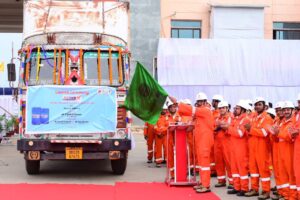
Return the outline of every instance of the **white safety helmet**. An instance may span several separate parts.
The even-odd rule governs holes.
[[[285,101],[283,104],[282,108],[293,108],[294,110],[294,106],[292,102],[290,101]]]
[[[247,104],[248,107],[247,110],[251,110],[249,111],[253,110],[253,107],[249,104]]]
[[[228,102],[224,101],[222,101],[218,104],[218,108],[227,107],[229,106]]]
[[[166,103],[164,103],[163,108],[164,109],[168,109],[168,107]]]
[[[245,101],[247,104],[247,110],[252,110],[253,101],[249,99],[245,100]]]
[[[251,107],[247,102],[246,100],[240,100],[237,104],[237,106],[239,106],[247,110],[249,110],[250,109],[251,111]]]
[[[167,110],[168,108],[168,107],[174,104],[169,97],[167,97],[165,103],[164,102],[164,107],[166,107]],[[165,109],[166,108],[164,108],[164,109]]]
[[[218,95],[214,95],[212,99],[212,100],[216,100],[220,101],[220,102],[224,100],[223,97],[223,96],[216,94]]]
[[[253,104],[252,100],[249,99],[245,99],[247,100],[243,100],[250,105],[251,104]]]
[[[190,99],[184,99],[181,101],[184,105],[185,104],[191,105],[192,104]]]
[[[267,113],[271,114],[275,116],[276,116],[276,114],[275,109],[271,108],[270,107],[267,111]]]
[[[253,103],[255,104],[259,102],[265,102],[266,103],[265,99],[262,97],[256,97]]]
[[[207,100],[207,95],[205,93],[201,92],[199,92],[196,96],[196,101],[203,100]]]
[[[280,101],[276,103],[274,107],[274,109],[282,108],[284,103],[285,102]]]
[[[297,101],[300,101],[300,94],[299,92],[297,99]]]

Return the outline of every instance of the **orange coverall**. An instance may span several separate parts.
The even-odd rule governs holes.
[[[248,191],[249,186],[249,180],[248,176],[249,168],[249,163],[248,138],[248,134],[244,127],[244,125],[250,123],[250,120],[246,113],[244,113],[234,119],[230,126],[228,131],[231,136],[231,161],[231,169],[233,180],[234,189],[240,191],[240,190],[244,191]]]
[[[174,131],[169,131],[169,133],[167,139],[168,150],[167,152],[168,156],[167,160],[169,171],[170,169],[170,174],[173,179],[174,175]],[[168,114],[168,127],[171,123],[180,122],[181,120],[180,114],[176,113],[173,115],[172,116],[169,112]]]
[[[152,125],[146,122],[144,128],[144,136],[148,137],[147,138],[147,149],[148,151],[147,150],[148,157],[147,155],[148,161],[152,161],[153,157],[154,149],[154,138],[155,134],[154,125]]]
[[[174,176],[174,132],[169,132],[168,136],[167,134],[167,138],[166,142],[168,146],[167,155],[167,163],[171,178],[175,177]],[[173,115],[172,116],[169,112],[168,114],[167,112],[165,120],[163,120],[158,124],[157,125],[157,130],[159,130],[162,132],[167,132],[170,124],[171,123],[182,121],[181,120],[180,114],[176,113]]]
[[[278,146],[279,156],[279,160],[278,164],[279,170],[279,176],[280,182],[281,182],[285,185],[287,185],[287,187],[282,187],[281,190],[281,194],[285,199],[289,199],[292,200],[297,199],[297,193],[296,180],[293,166],[294,148],[294,143],[288,130],[293,124],[292,122],[292,118],[286,120],[286,118],[283,122],[281,127],[280,127],[278,136],[279,140]]]
[[[270,137],[272,145],[272,160],[273,170],[276,186],[277,190],[279,195],[283,195],[281,193],[281,188],[283,188],[285,183],[281,182],[280,178],[279,161],[279,146],[278,148],[279,142],[279,138],[275,135],[270,135]],[[274,125],[279,127],[279,129],[282,125],[282,121],[284,120],[280,120],[277,116],[274,121]]]
[[[214,143],[214,149],[215,161],[216,165],[215,165],[217,173],[217,178],[219,183],[225,183],[226,181],[226,170],[227,172],[228,177],[229,181],[229,184],[233,184],[232,173],[231,175],[230,158],[231,148],[230,139],[230,135],[228,134],[228,130],[225,130],[221,129],[215,132]],[[230,126],[232,119],[229,113],[228,112],[225,116],[221,116],[217,117],[216,122],[217,123],[221,122],[225,122],[229,124]]]
[[[298,199],[300,199],[300,136],[298,135],[295,140],[294,145],[294,169],[296,181],[297,190],[298,194]],[[300,114],[299,112],[294,116],[293,120],[293,124],[294,128],[296,128],[300,129]]]
[[[165,115],[161,115],[155,127],[155,153],[156,163],[160,164],[163,160],[167,158],[166,151],[167,148],[166,137],[168,125],[168,116],[167,114]],[[164,151],[164,159],[163,157],[163,153]],[[163,147],[163,150],[162,149]]]
[[[265,111],[259,115],[256,113],[252,119],[251,128],[249,134],[248,142],[249,146],[249,167],[251,178],[251,189],[256,190],[254,191],[259,191],[259,178],[261,179],[262,185],[262,190],[265,192],[270,192],[270,176],[271,176],[269,167],[270,165],[270,140],[268,132],[267,132],[272,124],[272,119]]]
[[[195,120],[195,127],[194,131],[195,143],[195,149],[197,153],[198,162],[200,166],[200,174],[202,185],[203,186],[209,189],[210,185],[210,154],[214,141],[213,131],[214,125],[214,121],[213,117],[212,112],[208,107],[204,106],[198,107],[194,107],[181,103],[179,103],[178,107],[178,111],[180,115],[185,116],[192,116]]]
[[[215,157],[214,146],[213,144],[210,156],[210,162],[211,174],[217,174],[216,166]],[[213,110],[212,111],[212,112],[214,120],[216,120],[220,115],[219,109],[215,109]]]

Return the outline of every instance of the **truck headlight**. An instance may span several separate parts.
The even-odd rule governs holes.
[[[117,137],[121,139],[122,139],[126,138],[127,134],[126,135],[126,130],[124,129],[118,129],[117,132]]]

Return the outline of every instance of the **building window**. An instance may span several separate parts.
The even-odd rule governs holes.
[[[201,21],[196,21],[178,20],[171,20],[171,37],[174,38],[201,38]]]
[[[299,40],[300,38],[300,23],[290,23],[278,22],[274,22],[273,25],[273,39],[280,40]]]

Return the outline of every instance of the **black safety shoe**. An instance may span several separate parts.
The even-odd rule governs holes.
[[[223,183],[219,183],[215,184],[215,187],[226,187],[226,183],[224,181]]]
[[[246,191],[241,190],[240,192],[235,195],[239,196],[245,196]]]
[[[227,194],[237,194],[241,191],[233,189],[228,191],[227,190]]]

